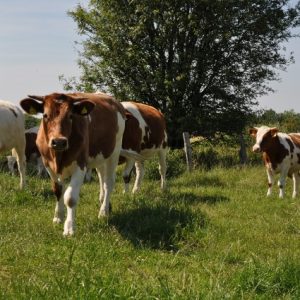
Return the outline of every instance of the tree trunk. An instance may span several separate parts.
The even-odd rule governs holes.
[[[239,155],[240,163],[241,165],[245,165],[247,161],[247,155],[245,142],[243,133],[241,133],[240,136],[240,146]]]

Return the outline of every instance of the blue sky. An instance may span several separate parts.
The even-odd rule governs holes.
[[[78,56],[75,41],[80,41],[75,22],[67,15],[67,11],[72,9],[79,3],[87,6],[88,0],[0,0],[0,98],[17,103],[28,94],[37,94],[42,95],[57,91],[62,91],[62,85],[59,81],[58,76],[63,74],[67,77],[80,75],[80,71],[77,65]],[[288,53],[293,50],[296,63],[288,67],[287,71],[280,73],[281,81],[270,84],[277,92],[259,99],[261,108],[272,108],[279,112],[292,109],[300,113],[299,81],[300,73],[300,38],[291,41],[286,45]],[[290,4],[295,4],[298,0],[292,0]]]
[[[80,39],[77,33],[76,25],[71,18],[67,15],[67,11],[75,7],[79,3],[85,5],[89,2],[86,0],[48,0],[0,0],[0,64],[1,68],[0,75],[0,98],[15,102],[16,103],[28,94],[47,94],[53,91],[62,91],[62,85],[59,81],[58,77],[61,73],[68,77],[79,74],[79,69],[77,66],[77,61],[78,57],[75,42]]]

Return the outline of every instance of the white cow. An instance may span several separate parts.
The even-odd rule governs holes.
[[[43,164],[41,156],[36,144],[37,133],[39,128],[38,126],[25,130],[26,147],[25,150],[26,160],[27,164],[31,164],[32,165],[36,168],[37,172],[37,176],[42,176],[42,175],[47,173],[45,168]],[[15,175],[16,158],[13,156],[7,156],[8,167],[11,173]]]
[[[25,184],[25,169],[26,167],[25,150],[26,143],[25,138],[25,124],[24,115],[21,109],[9,102],[0,99],[0,152],[12,150],[12,155],[16,157],[19,171],[20,175],[20,188],[22,189]]]

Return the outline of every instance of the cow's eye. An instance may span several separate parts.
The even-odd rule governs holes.
[[[43,119],[46,119],[44,120],[48,119],[48,116],[45,112],[43,115]]]

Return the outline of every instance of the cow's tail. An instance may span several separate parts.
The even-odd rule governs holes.
[[[17,159],[18,155],[14,147],[11,152],[12,155],[11,156]]]
[[[137,161],[143,161],[144,159],[144,157],[140,155],[140,154],[135,151],[131,150],[121,149],[120,156],[122,156],[129,159],[133,159]]]

